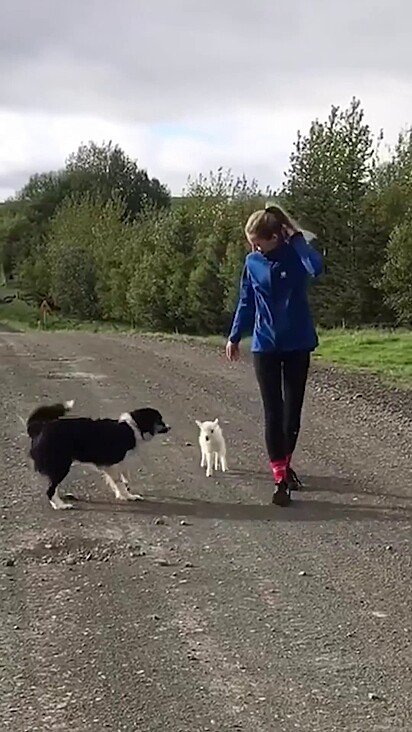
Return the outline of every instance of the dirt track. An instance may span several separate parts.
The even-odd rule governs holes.
[[[355,732],[412,730],[411,553],[412,479],[410,401],[377,389],[373,383],[314,368],[306,406],[305,423],[296,466],[308,484],[290,509],[273,508],[262,444],[260,406],[249,363],[229,367],[217,351],[185,344],[115,336],[0,333],[1,484],[0,539],[0,730],[16,732],[167,732],[245,731],[252,732]],[[19,416],[25,418],[36,402],[57,398],[76,398],[78,414],[117,416],[126,409],[147,404],[159,407],[174,429],[166,440],[160,437],[142,450],[134,488],[149,500],[132,504],[116,504],[109,490],[90,472],[74,469],[64,489],[79,498],[73,511],[53,512],[27,460],[27,442]],[[225,426],[230,474],[207,480],[199,467],[194,418],[218,417]]]

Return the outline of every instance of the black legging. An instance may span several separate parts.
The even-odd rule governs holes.
[[[254,353],[254,365],[263,403],[265,418],[265,437],[268,454],[271,461],[281,461],[294,452],[300,429],[301,415],[310,360],[310,353],[306,351],[293,351],[285,354],[271,353]]]

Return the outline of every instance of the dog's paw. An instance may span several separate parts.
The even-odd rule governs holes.
[[[133,494],[129,493],[127,499],[127,500],[134,501],[143,501],[144,499],[142,495],[140,494]]]

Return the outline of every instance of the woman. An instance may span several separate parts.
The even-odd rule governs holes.
[[[307,297],[307,284],[309,277],[317,277],[322,271],[322,257],[308,242],[298,227],[279,206],[269,206],[250,215],[244,231],[252,251],[246,258],[241,280],[240,295],[226,347],[226,355],[230,362],[239,359],[239,343],[245,333],[253,329],[252,348],[255,371],[263,403],[265,419],[265,439],[275,486],[272,502],[283,507],[290,503],[290,491],[299,487],[299,482],[291,466],[291,461],[298,437],[311,352],[317,347],[318,341]]]

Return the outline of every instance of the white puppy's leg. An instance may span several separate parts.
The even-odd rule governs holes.
[[[206,458],[207,467],[206,472],[206,477],[210,477],[211,476],[213,471],[212,469],[213,457],[212,453],[207,453]]]
[[[202,468],[206,466],[206,454],[202,448],[201,453],[201,461],[200,465]]]
[[[214,468],[216,472],[219,468],[219,453],[217,452],[215,452]]]
[[[228,468],[227,465],[226,455],[222,453],[220,456],[220,460],[221,468],[222,472],[226,472]]]
[[[102,471],[103,478],[108,486],[112,489],[117,499],[122,500],[128,501],[133,500],[142,500],[141,496],[137,494],[132,494],[128,491],[123,482],[117,483],[112,476],[106,470]]]

